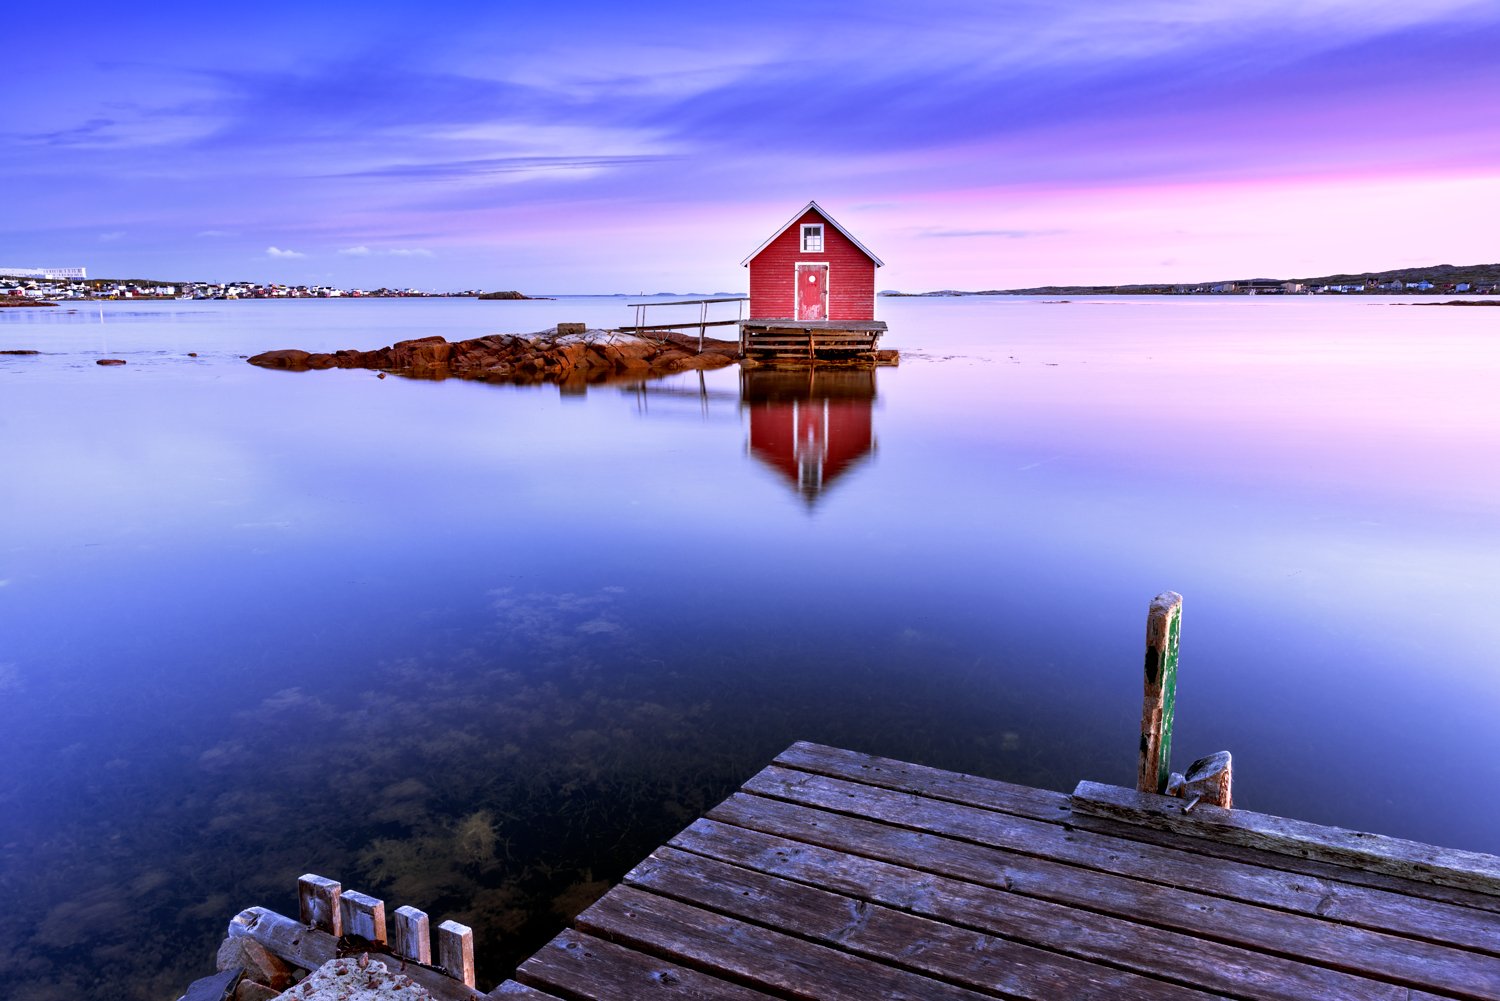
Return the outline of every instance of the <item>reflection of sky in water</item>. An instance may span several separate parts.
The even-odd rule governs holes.
[[[289,909],[294,876],[309,869],[477,924],[493,972],[552,932],[563,915],[798,737],[814,739],[1065,789],[1081,778],[1131,781],[1145,603],[1167,586],[1187,596],[1177,748],[1185,757],[1227,746],[1236,753],[1237,801],[1258,809],[1496,852],[1500,812],[1488,799],[1456,805],[1445,773],[1500,784],[1494,610],[1500,603],[1495,322],[1491,313],[1314,300],[1036,302],[966,299],[881,301],[904,364],[884,371],[854,430],[878,443],[829,482],[813,502],[753,441],[755,409],[733,371],[678,377],[640,391],[607,387],[575,400],[551,390],[379,379],[367,372],[264,373],[235,357],[273,347],[373,347],[407,336],[535,329],[561,318],[620,323],[619,301],[163,304],[0,319],[0,348],[38,347],[47,355],[0,358],[0,694],[0,843],[0,974],[30,1001],[87,995],[87,963],[141,958],[144,997],[169,996],[204,965],[227,916],[251,902]],[[835,451],[835,425],[783,425]],[[124,370],[93,366],[102,352],[129,359]],[[192,935],[185,969],[170,936]]]

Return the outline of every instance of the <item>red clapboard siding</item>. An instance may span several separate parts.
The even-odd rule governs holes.
[[[797,263],[824,262],[828,264],[829,320],[869,321],[874,319],[875,264],[865,253],[815,210],[810,209],[750,261],[750,320],[795,317],[795,269]],[[806,223],[824,223],[824,252],[806,254],[800,250],[801,226]]]

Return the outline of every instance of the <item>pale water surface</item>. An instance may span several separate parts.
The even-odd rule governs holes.
[[[561,320],[629,323],[623,298],[518,303],[412,300],[128,304],[0,313],[0,349],[38,348],[40,357],[0,356],[0,980],[21,1001],[99,996],[101,976],[133,977],[130,998],[167,999],[208,968],[226,920],[247,904],[292,910],[295,876],[308,870],[478,928],[483,980],[492,981],[637,860],[797,739],[811,739],[1066,791],[1080,779],[1132,782],[1145,606],[1168,587],[1186,595],[1177,739],[1179,762],[1223,747],[1233,751],[1242,807],[1498,852],[1500,765],[1500,312],[1298,297],[1282,299],[882,299],[901,367],[812,386],[724,371],[564,396],[555,389],[375,378],[373,372],[263,372],[239,358],[268,348],[372,348],[406,337],[537,330]]]

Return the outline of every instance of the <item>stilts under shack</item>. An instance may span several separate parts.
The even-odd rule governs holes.
[[[878,341],[888,326],[882,321],[802,321],[785,319],[746,320],[740,323],[740,343],[742,354],[747,358],[783,361],[801,359],[824,361],[861,361],[874,362],[879,360]]]
[[[1181,775],[1169,771],[1181,598],[1168,592],[1153,601],[1148,623],[1138,789],[1081,782],[1070,795],[808,743],[795,743],[735,793],[652,854],[488,995],[476,989],[467,929],[447,923],[439,929],[437,964],[432,964],[425,914],[406,907],[387,945],[383,902],[304,876],[300,922],[254,907],[231,922],[230,934],[253,937],[294,965],[317,964],[344,947],[393,952],[440,998],[623,999],[643,998],[802,999],[1184,999],[1431,1001],[1437,998],[1500,1000],[1500,858],[1232,809],[1228,753],[1200,758]]]

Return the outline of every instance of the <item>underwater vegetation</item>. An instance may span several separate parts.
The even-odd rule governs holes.
[[[296,876],[311,870],[386,899],[390,907],[408,903],[473,926],[482,983],[499,980],[644,856],[725,796],[794,739],[814,739],[1061,785],[1073,780],[1066,747],[1045,750],[992,664],[935,670],[955,652],[909,628],[843,659],[824,643],[766,636],[745,625],[747,643],[705,641],[693,628],[661,623],[659,614],[616,587],[583,594],[495,590],[479,600],[472,634],[435,640],[435,651],[368,664],[355,685],[318,682],[277,690],[241,710],[207,746],[180,745],[157,761],[121,761],[91,786],[90,823],[52,831],[39,842],[5,844],[5,908],[0,909],[0,971],[15,1001],[61,1001],[91,994],[106,982],[119,999],[165,999],[207,968],[229,917],[253,903],[294,914]],[[954,706],[975,706],[968,728],[953,725]]]

